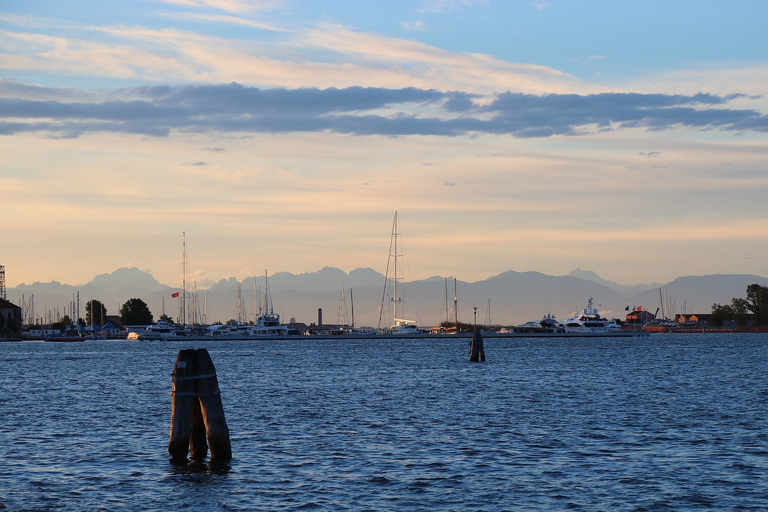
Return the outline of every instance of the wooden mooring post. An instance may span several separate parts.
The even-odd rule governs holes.
[[[470,362],[484,362],[485,358],[483,344],[483,339],[481,334],[479,330],[475,330],[472,339],[470,343]]]
[[[477,308],[475,306],[474,311],[474,333],[472,339],[470,343],[470,362],[484,362],[485,360],[482,335],[480,331],[477,327],[476,312]]]
[[[179,351],[173,372],[172,385],[172,405],[169,450],[171,457],[175,460],[184,460],[191,451],[191,459],[200,459],[206,456],[210,446],[211,460],[230,460],[232,456],[229,432],[225,419],[215,368],[206,349],[187,349]]]

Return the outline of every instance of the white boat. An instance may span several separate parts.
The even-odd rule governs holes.
[[[578,313],[568,318],[564,323],[564,328],[566,333],[578,333],[587,334],[600,333],[619,332],[623,329],[614,321],[610,321],[600,315],[598,311],[593,304],[593,298],[590,297],[585,308],[582,313]]]
[[[145,341],[148,340],[158,340],[175,338],[177,335],[176,326],[166,321],[162,321],[162,320],[146,327],[139,335],[139,340]]]
[[[265,298],[264,310],[259,304],[259,311],[255,322],[248,330],[250,336],[257,337],[264,337],[283,336],[288,335],[288,327],[280,322],[280,315],[274,312],[267,277],[267,272],[265,269],[265,291],[264,300]]]
[[[399,317],[404,316],[403,299],[398,294],[398,282],[403,280],[402,273],[398,277],[398,257],[403,257],[398,252],[398,238],[399,234],[397,210],[395,210],[390,245],[390,251],[387,266],[387,273],[385,277],[385,289],[382,298],[382,303],[380,311],[379,328],[381,330],[381,323],[384,310],[384,302],[387,292],[387,284],[391,281],[392,291],[388,301],[392,304],[393,319],[394,324],[382,332],[386,334],[403,335],[423,334],[423,331],[417,327],[417,322],[413,320]],[[393,274],[390,280],[389,271],[391,267]],[[401,305],[400,312],[398,314],[398,305]]]
[[[256,337],[263,336],[283,336],[288,334],[288,327],[285,325],[280,323],[280,315],[275,313],[270,310],[270,312],[261,314],[253,325],[249,328],[250,335]]]
[[[512,330],[514,333],[552,333],[565,332],[563,324],[558,321],[554,315],[547,314],[540,320],[535,320],[527,322],[523,324],[515,325]]]
[[[236,324],[232,325],[228,324],[225,325],[221,324],[215,324],[207,327],[203,335],[221,338],[242,338],[250,336],[249,326],[245,324]]]

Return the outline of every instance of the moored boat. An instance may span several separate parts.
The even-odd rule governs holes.
[[[563,325],[558,321],[554,315],[547,314],[540,320],[529,321],[523,324],[515,325],[511,331],[515,333],[552,333],[565,332]]]
[[[259,313],[253,325],[249,327],[248,332],[252,337],[260,337],[283,336],[288,335],[288,327],[280,322],[280,315],[274,312],[272,302],[268,281],[267,272],[265,269],[265,281],[264,310],[259,306]]]
[[[150,340],[172,339],[177,336],[176,327],[168,322],[162,320],[146,327],[145,330],[139,333],[139,340],[145,341]]]
[[[592,297],[590,297],[585,308],[582,313],[578,313],[568,318],[564,323],[564,329],[566,333],[580,333],[585,334],[600,333],[619,332],[623,329],[616,322],[602,317],[594,306]]]
[[[385,276],[385,287],[380,312],[379,329],[381,329],[381,322],[384,312],[384,302],[388,289],[388,284],[391,283],[392,290],[389,301],[392,305],[392,311],[394,324],[387,329],[381,331],[382,334],[397,335],[406,335],[424,334],[424,331],[417,327],[417,322],[413,320],[399,317],[398,309],[398,305],[401,305],[400,312],[400,316],[404,316],[403,300],[398,293],[398,281],[403,281],[402,272],[398,277],[398,258],[403,256],[398,254],[398,238],[399,234],[397,209],[395,210],[391,235],[390,249],[387,266],[387,272]],[[390,267],[394,276],[390,277],[389,272]]]

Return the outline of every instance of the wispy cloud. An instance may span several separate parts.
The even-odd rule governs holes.
[[[24,25],[18,19],[9,21],[21,30],[0,31],[0,66],[21,72],[85,77],[148,83],[206,83],[235,81],[252,85],[292,87],[343,87],[355,85],[396,88],[409,87],[471,90],[485,93],[507,89],[528,92],[582,92],[599,90],[594,85],[580,83],[569,75],[545,66],[511,63],[488,55],[450,52],[418,41],[360,32],[343,25],[322,23],[289,31],[243,16],[185,12],[167,15],[226,23],[235,23],[269,31],[275,37],[244,39],[197,33],[177,27],[160,29],[141,26],[112,25],[87,26],[47,21],[47,31]]]
[[[213,9],[231,12],[248,12],[266,9],[270,9],[285,2],[279,0],[159,0],[165,3],[191,8],[202,9]]]
[[[328,132],[361,135],[404,136],[409,135],[458,136],[486,133],[526,137],[547,137],[555,135],[578,135],[634,128],[665,131],[679,126],[705,130],[768,132],[768,118],[757,110],[728,108],[726,104],[742,95],[720,96],[700,93],[695,95],[605,93],[588,95],[562,94],[537,95],[507,92],[488,97],[459,91],[445,92],[430,89],[408,88],[396,89],[355,87],[341,88],[262,89],[232,83],[219,85],[153,86],[116,90],[109,101],[56,101],[6,97],[0,99],[0,135],[34,131],[58,137],[72,137],[99,132],[135,133],[153,136],[168,136],[172,131],[206,133],[267,133]]]
[[[413,21],[407,22],[402,22],[401,25],[405,30],[414,31],[420,31],[426,29],[426,24],[422,21],[417,20]]]
[[[441,13],[447,13],[456,11],[464,7],[487,6],[487,0],[423,0],[423,1],[419,9],[420,12]]]

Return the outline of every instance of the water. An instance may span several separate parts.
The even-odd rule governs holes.
[[[759,335],[706,335],[658,335],[645,338],[485,340],[486,363],[468,363],[468,340],[430,340],[145,342],[105,341],[65,344],[34,342],[0,344],[0,509],[13,510],[449,510],[580,509],[584,510],[765,509],[768,504],[767,336]],[[170,375],[179,349],[207,347],[216,366],[235,459],[222,466],[204,462],[175,465],[168,460],[167,447],[170,422]]]

